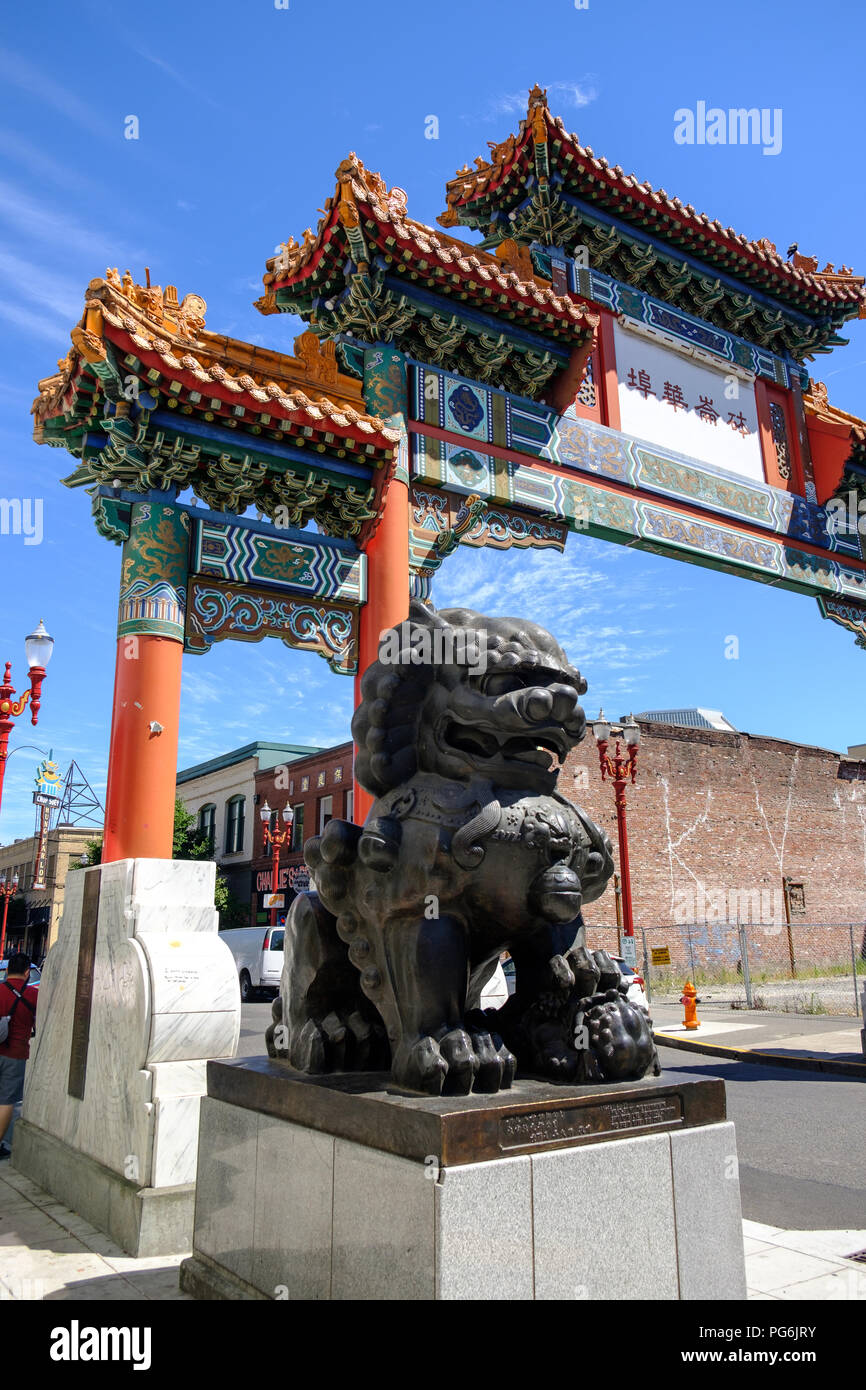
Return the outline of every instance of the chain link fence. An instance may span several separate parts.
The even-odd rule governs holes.
[[[812,923],[798,921],[778,924],[703,922],[637,928],[637,969],[644,978],[651,1001],[678,1002],[686,979],[693,981],[705,1002],[727,1007],[818,1015],[859,1016],[863,1010],[863,991],[866,984],[866,923]],[[620,954],[616,928],[586,927],[590,947]]]

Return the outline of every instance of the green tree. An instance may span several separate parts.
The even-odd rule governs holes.
[[[176,860],[210,860],[214,858],[213,848],[208,833],[197,826],[195,815],[187,810],[180,797],[176,797],[174,812],[172,858]],[[220,929],[249,925],[249,908],[231,892],[227,878],[217,868],[214,900],[219,916]],[[86,843],[81,865],[73,864],[72,868],[91,866],[101,863],[102,839],[97,837]]]
[[[195,814],[188,812],[180,797],[176,797],[174,810],[173,843],[172,858],[178,860],[206,860],[213,858],[213,849],[207,832],[197,827]]]

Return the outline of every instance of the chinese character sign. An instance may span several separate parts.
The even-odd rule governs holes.
[[[764,477],[754,386],[745,379],[697,361],[614,324],[621,429],[624,433],[741,477],[762,481]]]

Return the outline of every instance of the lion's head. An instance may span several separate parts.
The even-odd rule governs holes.
[[[366,670],[361,683],[362,699],[351,724],[358,750],[355,773],[362,787],[379,796],[421,771],[434,772],[451,780],[466,781],[479,776],[498,784],[547,794],[553,790],[565,755],[585,736],[585,717],[578,700],[588,686],[550,633],[534,623],[514,618],[489,618],[468,609],[434,610],[413,602],[408,622],[381,635],[379,659]]]

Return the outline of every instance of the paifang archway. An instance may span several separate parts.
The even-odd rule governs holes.
[[[432,576],[457,545],[563,548],[570,532],[580,532],[803,593],[866,646],[866,424],[832,406],[803,361],[838,346],[843,323],[866,314],[864,279],[796,254],[786,261],[766,239],[754,242],[598,158],[549,113],[545,92],[535,87],[519,130],[449,182],[442,227],[466,226],[484,235],[476,245],[410,219],[405,195],[351,156],[342,162],[320,223],[267,261],[261,312],[296,312],[308,325],[290,357],[207,331],[204,300],[111,272],[91,283],[69,353],[34,402],[36,441],[67,448],[79,461],[65,483],[88,488],[98,532],[123,546],[104,859],[170,856],[182,656],[227,638],[256,641],[268,635],[322,654],[334,669],[357,678],[376,655],[380,631],[406,618],[410,595],[429,598]],[[355,817],[363,821],[370,798],[356,787]]]

